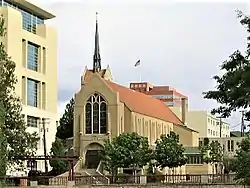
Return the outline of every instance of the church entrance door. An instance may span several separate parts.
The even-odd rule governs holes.
[[[87,169],[96,169],[98,166],[100,162],[101,158],[100,151],[102,150],[88,150],[86,153],[86,165]]]

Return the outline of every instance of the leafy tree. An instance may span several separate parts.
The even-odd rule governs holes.
[[[0,47],[0,59],[1,69],[0,76],[1,78],[0,83],[1,91],[0,100],[2,103],[5,114],[4,119],[4,123],[1,127],[3,137],[5,137],[7,146],[6,152],[8,159],[8,163],[14,163],[19,164],[20,160],[19,160],[14,157],[21,156],[27,156],[34,155],[36,151],[37,147],[37,143],[39,139],[36,133],[31,134],[26,131],[27,126],[22,115],[22,105],[20,100],[15,94],[15,84],[17,83],[17,79],[15,75],[15,63],[11,59],[6,52],[3,44],[1,42]],[[4,19],[0,16],[0,37],[3,38],[5,37]]]
[[[152,156],[152,151],[153,150],[149,149],[148,139],[139,135],[136,133],[124,133],[116,137],[111,141],[106,141],[104,147],[103,156],[103,160],[105,164],[107,170],[113,172],[117,170],[117,168],[133,168],[134,170],[138,167],[141,168],[144,166],[151,160]]]
[[[239,143],[238,142],[239,150],[237,150],[234,162],[233,169],[233,170],[236,174],[236,178],[239,182],[244,184],[246,185],[250,185],[250,147],[250,137],[248,134],[248,136]]]
[[[212,164],[214,168],[214,164],[216,168],[216,174],[218,170],[217,168],[217,165],[221,163],[223,160],[223,153],[222,148],[219,142],[215,141],[213,141],[208,144],[201,147],[201,152],[203,156],[203,161],[208,164]]]
[[[2,127],[4,123],[5,112],[4,111],[3,106],[1,101],[0,103],[0,176],[4,176],[6,172],[7,164],[7,142],[4,136],[2,131]]]
[[[2,128],[4,124],[5,120],[4,122],[5,116],[5,112],[4,108],[3,103],[4,102],[0,101],[0,176],[4,176],[6,172],[7,164],[7,143],[5,138],[3,134]],[[0,65],[0,74],[1,76],[2,75],[3,67],[1,63]],[[0,97],[2,100],[2,95],[3,91],[1,89],[0,91]],[[1,84],[2,77],[0,76],[0,82]]]
[[[1,130],[0,131],[0,176],[4,176],[6,174],[7,164],[8,160],[7,162],[7,149],[6,151],[7,144],[6,139],[5,139],[3,134]]]
[[[222,161],[224,168],[224,172],[225,174],[229,174],[230,171],[233,171],[235,163],[235,158],[233,157],[223,157],[223,161]]]
[[[156,160],[160,168],[162,169],[166,167],[170,167],[168,168],[173,169],[175,168],[186,164],[187,160],[187,159],[184,154],[184,149],[183,145],[179,143],[179,135],[175,134],[174,132],[170,132],[170,134],[165,135],[161,135],[159,140],[158,138],[156,141],[156,146],[154,154]]]
[[[212,110],[212,114],[216,113],[220,114],[224,117],[229,117],[233,111],[235,111],[240,108],[247,109],[246,117],[250,120],[250,112],[248,108],[250,104],[250,64],[249,60],[250,52],[250,17],[243,15],[243,13],[237,10],[238,14],[238,18],[240,18],[240,23],[246,28],[248,35],[247,39],[248,43],[247,47],[246,54],[242,54],[238,49],[233,54],[229,56],[229,60],[223,62],[220,68],[224,73],[221,77],[217,75],[213,77],[217,84],[216,89],[208,92],[204,92],[204,98],[209,99],[213,99],[217,101],[220,105],[219,107]]]
[[[68,104],[67,103],[66,108],[63,115],[60,119],[60,124],[58,128],[57,129],[56,137],[61,138],[59,139],[66,140],[68,138],[73,137],[73,129],[74,113],[74,109],[75,101],[73,97]]]
[[[108,139],[104,141],[104,149],[101,154],[105,169],[106,170],[110,173],[113,175],[111,176],[117,175],[117,169],[121,166],[120,163],[120,159],[124,157],[121,154],[120,156],[120,151],[117,150],[119,149],[115,146],[115,142],[113,140],[113,142],[109,139]]]
[[[64,144],[62,140],[58,138],[56,138],[55,142],[52,143],[52,147],[50,152],[51,156],[56,157],[61,157],[66,155],[66,150]],[[52,170],[55,175],[58,175],[63,173],[67,171],[68,170],[67,161],[50,161],[50,166],[54,169]]]
[[[60,119],[60,124],[58,128],[57,129],[56,138],[54,142],[52,143],[51,154],[51,155],[56,156],[65,156],[67,155],[65,151],[66,151],[67,148],[66,147],[67,138],[73,137],[73,131],[74,111],[74,106],[75,102],[73,97],[67,105],[63,115]],[[59,160],[57,161],[51,161],[50,163],[53,168],[52,173],[57,175],[65,172],[66,170],[67,172],[67,164],[65,161]]]

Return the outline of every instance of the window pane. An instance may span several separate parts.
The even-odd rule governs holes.
[[[99,132],[99,105],[98,103],[94,103],[93,106],[93,134],[98,134]]]
[[[34,106],[32,107],[37,107],[37,102],[38,104],[37,98],[38,100],[37,96],[38,97],[37,95],[38,91],[38,85],[37,81],[31,80],[32,79],[27,79],[27,105]]]
[[[27,56],[28,62],[28,69],[35,71],[38,71],[38,46],[34,45],[35,44],[28,43],[28,52]]]
[[[106,134],[107,132],[107,106],[104,98],[101,96],[95,93],[87,100],[87,103],[85,107],[86,108],[85,113],[85,120],[86,134]]]
[[[7,6],[12,7],[20,11],[22,15],[23,23],[23,29],[24,29],[30,32],[35,33],[36,33],[36,25],[39,24],[44,24],[44,19],[41,18],[25,10],[24,10],[18,6],[13,3],[9,2],[6,2],[2,0],[0,4],[0,6]]]
[[[101,134],[103,134],[107,133],[107,114],[106,105],[105,103],[101,103],[100,110],[101,108],[100,115],[100,130]]]
[[[30,116],[27,116],[27,126],[30,127],[38,127],[38,122],[39,118]]]
[[[91,121],[92,123],[92,109],[91,104],[87,103],[85,109],[85,115],[86,113],[85,118],[85,130],[86,134],[91,134],[91,129],[92,125]]]

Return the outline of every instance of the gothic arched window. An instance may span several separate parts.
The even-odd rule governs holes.
[[[103,97],[102,96],[98,94],[94,94],[89,97],[85,106],[85,133],[88,134],[106,134],[107,132],[107,114],[108,110],[107,107],[107,103]]]

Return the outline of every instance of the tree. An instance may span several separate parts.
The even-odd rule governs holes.
[[[54,142],[52,143],[51,154],[53,156],[65,156],[67,155],[65,151],[66,151],[67,148],[66,147],[67,138],[73,137],[73,131],[74,111],[74,106],[75,102],[73,97],[67,105],[63,115],[60,119],[59,123],[60,123],[59,127],[57,129],[56,138]],[[65,161],[59,160],[57,161],[51,161],[50,163],[53,169],[51,173],[58,175],[67,171],[67,164]]]
[[[68,138],[73,137],[73,131],[74,113],[74,109],[75,101],[73,97],[68,104],[67,103],[66,108],[63,115],[60,119],[60,124],[58,128],[57,129],[56,137],[62,139],[62,140],[66,140]]]
[[[2,129],[4,122],[5,113],[3,107],[1,100],[0,102],[0,176],[4,176],[6,174],[7,164],[7,142],[3,134]]]
[[[113,175],[111,176],[117,175],[117,169],[121,166],[120,163],[120,159],[124,156],[120,155],[121,153],[115,145],[115,141],[112,142],[110,139],[108,139],[104,141],[104,149],[101,154],[103,163],[104,163],[105,170],[106,170]]]
[[[20,164],[20,160],[15,157],[19,156],[30,156],[35,154],[37,148],[37,144],[39,139],[36,133],[31,134],[26,131],[27,126],[24,119],[22,115],[22,105],[20,99],[16,96],[15,91],[15,84],[17,83],[17,79],[15,75],[15,64],[8,55],[5,50],[5,47],[1,42],[0,47],[0,62],[1,66],[0,78],[1,76],[0,85],[1,89],[0,100],[2,103],[3,108],[5,113],[4,118],[4,123],[1,127],[2,134],[6,141],[7,146],[6,153],[8,159],[8,163]],[[1,38],[5,37],[4,19],[1,16],[0,21],[0,34]]]
[[[233,169],[232,169],[236,174],[236,178],[239,182],[244,184],[246,185],[250,185],[250,147],[250,137],[248,134],[248,136],[239,143],[238,142],[239,149],[237,150],[234,162]]]
[[[62,140],[58,138],[56,138],[55,142],[52,143],[52,147],[50,152],[51,156],[56,157],[61,157],[66,155],[66,150],[64,144]],[[50,165],[53,169],[53,174],[58,175],[63,173],[67,171],[68,170],[67,161],[63,161],[61,160],[59,161],[50,161]]]
[[[5,112],[4,108],[3,103],[4,102],[0,101],[0,176],[4,176],[6,174],[7,164],[7,142],[3,134],[3,133],[2,129],[5,121],[4,122],[5,116]],[[1,63],[0,66],[0,74],[1,76],[2,75],[3,69],[3,67]],[[4,91],[0,90],[0,99],[2,99],[2,96],[3,92]],[[2,81],[2,77],[0,76],[0,84]]]
[[[155,159],[161,169],[168,167],[171,169],[173,169],[180,166],[185,165],[187,161],[187,159],[184,154],[184,149],[183,145],[179,143],[179,135],[175,134],[174,132],[170,132],[170,134],[160,136],[160,139],[157,139],[155,143],[156,145],[155,151],[154,154]]]
[[[136,133],[124,133],[116,137],[112,140],[111,141],[107,140],[104,145],[103,156],[103,161],[106,167],[105,167],[108,171],[112,171],[113,172],[117,170],[117,168],[133,168],[135,174],[135,169],[137,168],[141,168],[144,166],[151,160],[152,156],[152,151],[149,147],[148,140],[146,137],[141,136]]]
[[[237,10],[238,14],[238,18],[240,18],[240,22],[247,30],[248,35],[247,40],[248,42],[246,54],[242,54],[238,49],[233,54],[229,56],[229,60],[223,62],[220,68],[224,73],[221,77],[217,75],[213,77],[217,84],[216,89],[208,92],[204,92],[204,98],[209,99],[213,99],[217,101],[220,105],[219,107],[212,110],[212,114],[216,114],[216,113],[220,114],[224,117],[229,117],[233,111],[241,108],[246,109],[250,106],[250,64],[249,60],[250,52],[250,17],[243,15],[243,13]],[[249,108],[245,116],[250,120],[250,113]]]
[[[222,148],[219,142],[215,141],[213,141],[201,147],[201,153],[203,156],[203,161],[208,164],[212,164],[214,169],[214,164],[215,166],[215,171],[217,175],[218,170],[217,166],[223,161],[223,153]],[[213,171],[214,174],[214,170]]]
[[[1,129],[0,130],[0,177],[5,175],[6,174],[7,166],[7,148],[6,150],[7,146],[7,142],[5,138]]]

